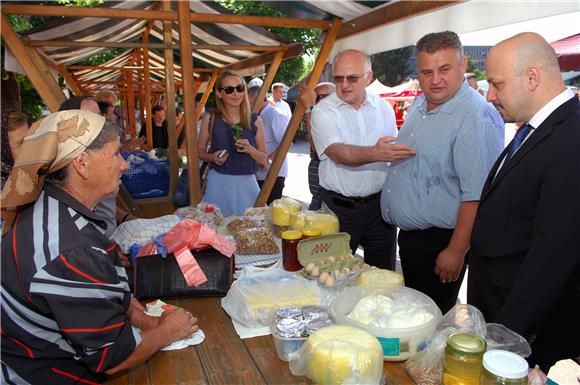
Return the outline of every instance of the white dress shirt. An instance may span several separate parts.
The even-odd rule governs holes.
[[[388,162],[375,162],[357,167],[353,167],[337,164],[324,153],[331,144],[338,143],[359,146],[372,146],[376,144],[379,138],[386,136],[397,136],[394,111],[389,104],[374,95],[366,94],[365,100],[358,110],[341,100],[337,94],[332,94],[316,105],[312,112],[312,135],[320,160],[319,171],[320,185],[328,190],[334,191],[346,196],[357,197],[364,197],[381,191],[386,177]]]

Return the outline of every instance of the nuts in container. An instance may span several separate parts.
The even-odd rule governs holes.
[[[243,216],[244,217],[239,217],[232,220],[228,222],[226,226],[229,231],[234,235],[243,230],[255,228],[263,228],[267,229],[267,225],[263,219],[255,217],[251,217]]]
[[[261,228],[253,228],[241,230],[235,235],[236,245],[236,252],[239,254],[275,254],[279,253],[279,248],[269,232]]]

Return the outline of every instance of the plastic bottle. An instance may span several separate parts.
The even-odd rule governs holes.
[[[443,380],[444,385],[479,385],[482,363],[482,358],[487,346],[486,341],[477,335],[469,333],[453,333],[448,337],[445,350]]]
[[[487,351],[483,356],[482,363],[483,367],[480,378],[480,385],[528,385],[528,373],[529,369],[528,364],[525,359],[514,353],[500,350]]]

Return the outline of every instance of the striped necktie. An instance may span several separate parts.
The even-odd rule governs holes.
[[[533,128],[530,124],[526,123],[520,127],[517,131],[513,139],[509,144],[507,153],[505,159],[506,161],[509,160],[521,145],[526,137],[527,137],[529,133]]]

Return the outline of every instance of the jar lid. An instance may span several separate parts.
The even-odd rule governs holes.
[[[303,229],[302,232],[303,235],[306,236],[312,237],[321,235],[321,231],[316,229],[308,229],[310,230]]]
[[[486,341],[480,337],[474,334],[470,333],[461,333],[454,333],[448,336],[447,340],[447,344],[450,348],[459,353],[471,354],[475,354],[482,353],[486,351],[487,345]]]
[[[300,231],[294,230],[288,230],[281,233],[281,237],[282,239],[291,240],[297,240],[302,238],[302,234]]]
[[[518,355],[509,351],[497,350],[493,350],[485,353],[482,362],[485,369],[494,375],[510,379],[518,379],[527,377],[529,369],[527,361]]]

